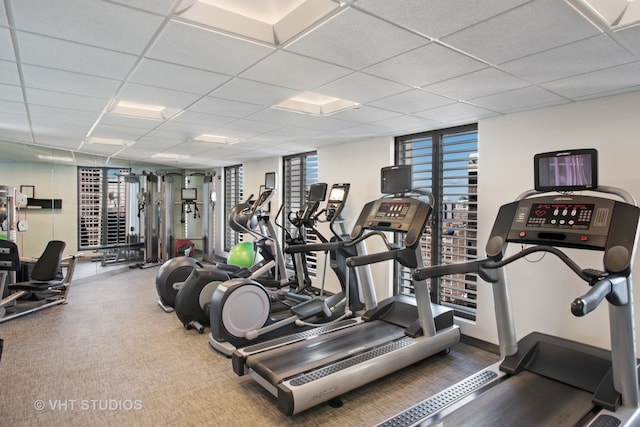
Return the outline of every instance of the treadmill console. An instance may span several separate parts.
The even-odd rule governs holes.
[[[579,196],[555,195],[553,196],[535,197],[518,201],[507,238],[509,242],[533,244],[548,244],[556,246],[580,248],[585,249],[605,249],[615,206],[615,200],[593,197]]]
[[[369,203],[364,207],[355,225],[351,234],[351,238],[355,239],[365,230],[396,232],[405,233],[405,245],[408,247],[414,247],[419,243],[419,239],[422,234],[431,211],[431,206],[427,203],[415,198],[407,197],[396,197],[392,198],[382,198]]]

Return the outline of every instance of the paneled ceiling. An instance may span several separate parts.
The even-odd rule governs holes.
[[[479,119],[627,92],[640,89],[640,26],[614,31],[595,25],[564,0],[357,0],[336,3],[337,9],[310,29],[277,46],[187,24],[176,13],[195,0],[4,0],[0,7],[0,161],[38,161],[38,155],[70,157],[75,164],[113,162],[153,163],[182,168],[198,169],[235,164],[255,159],[299,153],[330,145],[405,134],[475,122]],[[272,106],[306,91],[358,102],[358,107],[325,116],[315,116],[276,109]],[[110,107],[122,100],[183,110],[168,120],[151,120],[115,115]],[[224,136],[235,144],[194,141],[201,134]],[[89,137],[126,140],[128,145],[105,145],[86,142]],[[180,155],[178,159],[156,158],[157,154]]]

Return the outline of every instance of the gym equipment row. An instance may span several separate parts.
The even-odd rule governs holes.
[[[626,190],[598,185],[597,152],[591,148],[538,154],[534,158],[535,188],[523,193],[514,201],[500,208],[486,246],[487,258],[469,262],[421,268],[413,273],[415,281],[457,273],[476,272],[492,286],[502,360],[383,422],[382,426],[436,425],[518,425],[524,422],[530,425],[625,426],[639,424],[640,391],[638,384],[638,362],[636,353],[633,308],[632,266],[637,244],[640,211],[634,199]],[[584,295],[577,296],[567,309],[578,318],[588,315],[606,300],[609,314],[610,350],[534,331],[517,341],[512,310],[509,298],[505,267],[522,260],[532,253],[552,254],[586,284]],[[602,266],[582,268],[561,248],[570,248],[579,252],[602,252]],[[522,247],[531,245],[508,257],[504,254],[510,245]],[[556,281],[563,287],[565,279],[548,275],[547,280]],[[586,190],[595,195],[578,195],[573,192]],[[529,300],[546,308],[545,301]]]

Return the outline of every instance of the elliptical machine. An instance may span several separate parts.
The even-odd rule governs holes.
[[[325,295],[322,288],[309,292],[296,291],[283,294],[270,292],[263,284],[251,279],[233,279],[218,286],[213,293],[209,309],[211,326],[210,341],[211,347],[226,355],[230,355],[238,348],[290,333],[294,330],[302,331],[316,326],[320,323],[335,322],[350,316],[363,306],[359,294],[356,270],[350,272],[351,284],[346,280],[346,259],[355,254],[355,248],[336,245],[337,250],[331,252],[331,268],[336,273],[342,290],[334,295]],[[334,184],[331,189],[327,206],[316,214],[312,214],[317,209],[318,201],[314,196],[319,188],[310,188],[310,198],[301,213],[290,219],[297,227],[305,226],[313,229],[323,244],[329,241],[316,228],[320,215],[324,214],[333,234],[332,241],[345,239],[344,229],[341,233],[336,232],[334,227],[336,223],[342,225],[340,214],[344,207],[350,184]],[[304,253],[297,252],[296,273],[298,283],[309,277],[304,269]],[[279,310],[283,305],[287,308],[283,311]]]
[[[229,219],[230,226],[237,232],[248,233],[259,239],[253,243],[262,257],[261,261],[256,263],[249,268],[229,269],[228,266],[222,267],[194,267],[189,275],[179,288],[175,300],[175,313],[187,329],[194,329],[200,333],[204,333],[204,328],[209,325],[209,305],[215,289],[222,283],[234,278],[258,279],[270,287],[279,288],[288,283],[285,278],[286,274],[282,250],[275,238],[275,229],[265,208],[273,196],[276,189],[263,187],[256,201],[252,201],[253,194],[243,203],[237,205],[232,208]]]

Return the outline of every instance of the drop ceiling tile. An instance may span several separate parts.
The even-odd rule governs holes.
[[[634,60],[633,56],[607,35],[600,35],[543,52],[505,63],[500,65],[500,68],[535,83],[547,82],[630,62]]]
[[[92,154],[96,155],[105,156],[109,157],[121,151],[123,147],[115,146],[111,145],[89,144],[85,143],[79,151],[82,153]]]
[[[123,139],[127,141],[135,141],[141,138],[145,135],[150,132],[150,129],[146,129],[135,127],[116,126],[103,123],[99,123],[93,130],[91,133],[91,137],[98,138]],[[85,144],[86,145],[92,145],[90,144]]]
[[[132,69],[137,59],[137,56],[85,45],[23,32],[18,32],[17,36],[21,62],[24,64],[28,64],[92,75],[120,80],[125,78]]]
[[[612,94],[622,91],[627,91],[631,88],[640,85],[640,61],[623,65],[604,70],[600,70],[582,75],[559,80],[543,84],[543,87],[558,94],[573,100],[586,99],[596,96],[600,96]]]
[[[200,100],[190,107],[188,110],[200,113],[217,115],[225,117],[242,118],[265,108],[264,106],[211,97],[207,97]]]
[[[471,103],[480,107],[505,114],[517,112],[549,106],[562,104],[567,102],[567,100],[550,92],[538,87],[532,86],[524,88],[518,89],[511,91],[470,100]]]
[[[483,2],[464,0],[406,0],[402,2],[397,2],[385,0],[358,0],[356,6],[376,15],[380,16],[397,24],[433,38],[438,38],[457,31],[527,2],[529,0],[494,0],[490,2]]]
[[[96,119],[106,106],[109,101],[104,98],[97,98],[57,92],[31,88],[27,88],[26,91],[30,105],[40,105],[66,109],[86,111],[96,113]]]
[[[0,84],[0,99],[7,101],[18,102],[24,102],[22,91],[20,87],[15,85]]]
[[[63,126],[60,126],[61,122],[59,118],[44,116],[31,116],[32,127],[37,140],[39,135],[46,134],[52,134],[60,136],[68,136],[74,139],[72,144],[77,147],[85,136],[92,125],[91,121],[83,120],[78,121],[69,119],[62,121]]]
[[[342,111],[331,115],[332,118],[335,118],[349,121],[363,124],[372,123],[374,124],[378,121],[400,116],[400,113],[364,105],[356,108]]]
[[[613,37],[619,42],[627,49],[628,49],[636,55],[640,55],[640,26],[635,26],[623,30],[617,31],[613,33]]]
[[[118,95],[117,99],[138,103],[157,105],[173,108],[183,109],[192,104],[200,98],[200,95],[155,87],[134,83],[126,83]]]
[[[54,2],[47,0],[20,0],[12,2],[12,8],[15,24],[17,29],[49,36],[128,53],[138,54],[142,52],[162,24],[163,18],[153,14],[133,9],[105,1],[89,0],[63,0]]]
[[[417,89],[413,89],[408,91],[372,102],[371,105],[377,107],[401,113],[410,114],[414,112],[421,111],[429,108],[433,108],[457,102],[453,100]]]
[[[204,95],[208,93],[230,79],[230,77],[226,75],[204,71],[196,69],[149,59],[144,59],[128,81],[145,85]]]
[[[172,21],[167,26],[146,56],[153,59],[158,59],[177,64],[229,75],[236,75],[272,52],[272,48],[188,25]]]
[[[282,51],[277,51],[242,73],[240,77],[261,82],[289,88],[302,91],[313,91],[315,88],[352,72],[350,69],[334,65],[321,61],[301,56],[290,52]]]
[[[1,122],[2,126],[3,151],[4,153],[4,141],[11,142],[17,142],[27,144],[33,143],[32,135],[30,131],[28,125],[28,121],[26,124],[26,127],[18,126],[17,122],[12,122],[11,125],[12,127],[6,125]],[[26,116],[23,120],[26,122]]]
[[[8,26],[8,22],[5,8],[4,3],[5,2],[1,3],[0,4],[0,25],[4,26]]]
[[[365,103],[405,91],[409,88],[402,84],[360,72],[356,72],[319,88],[317,92],[327,95],[349,100],[360,103]]]
[[[411,33],[366,14],[351,8],[347,9],[286,47],[285,49],[294,52],[324,60],[339,65],[358,70],[389,58],[403,52],[413,49],[426,43],[427,39]]]
[[[153,154],[167,149],[176,145],[178,142],[174,136],[168,137],[152,133],[141,138],[132,146],[126,148],[124,152],[136,156],[136,158],[149,157]]]
[[[422,117],[444,123],[455,124],[476,122],[481,119],[498,115],[498,113],[465,103],[461,102],[415,113],[413,114],[416,116]]]
[[[203,127],[213,128],[225,125],[236,120],[236,118],[229,117],[210,114],[200,113],[192,111],[186,111],[181,114],[167,123],[165,123],[161,126],[167,126],[168,124],[175,123],[197,126],[198,128]]]
[[[183,142],[174,146],[171,148],[172,152],[179,153],[183,155],[187,155],[192,156],[207,152],[213,148],[214,144],[202,142],[192,141],[187,142]]]
[[[455,77],[459,75],[487,67],[487,65],[473,58],[436,43],[429,44],[367,68],[366,72],[414,87],[419,87]]]
[[[335,135],[336,139],[342,138],[352,140],[352,141],[369,139],[387,135],[392,135],[394,132],[388,128],[377,126],[373,124],[361,124],[342,130],[336,130]]]
[[[9,115],[24,115],[25,119],[27,116],[27,114],[25,106],[23,102],[19,102],[4,100],[0,100],[0,111],[3,115],[0,115],[0,120],[5,124],[10,123],[10,122],[3,114]]]
[[[22,67],[25,84],[27,88],[40,89],[56,92],[99,98],[110,99],[116,91],[120,84],[120,81],[115,80],[69,72],[28,65]]]
[[[433,93],[461,100],[467,100],[511,90],[523,87],[529,86],[530,84],[495,68],[491,67],[457,77],[431,85],[425,86],[421,88]]]
[[[0,83],[14,85],[19,86],[20,82],[17,65],[15,62],[10,61],[6,61],[0,60]]]
[[[299,91],[261,83],[243,79],[236,78],[213,92],[211,96],[230,100],[260,105],[268,107],[277,104],[282,101],[300,94]]]
[[[173,120],[164,123],[160,127],[159,125],[158,130],[177,133],[178,134],[189,135],[186,139],[190,139],[197,136],[208,133],[212,129],[219,127],[214,124],[204,125],[196,125],[192,123],[177,122]]]
[[[414,116],[405,115],[376,122],[376,125],[393,130],[400,135],[418,132],[425,131],[438,127],[440,127],[444,124],[438,121]]]
[[[313,117],[308,120],[298,124],[297,127],[304,128],[319,130],[327,132],[331,132],[353,127],[357,125],[357,123],[330,117]]]
[[[283,110],[268,108],[262,110],[247,116],[247,119],[251,120],[260,121],[277,124],[284,126],[292,126],[304,121],[309,120],[310,116],[305,114],[297,113]]]
[[[455,48],[487,61],[491,64],[498,64],[573,42],[596,35],[599,31],[564,1],[552,0],[539,0],[529,2],[517,8],[479,23],[475,25],[443,38],[443,42]]]
[[[140,9],[162,15],[166,15],[170,12],[175,0],[111,0],[115,3],[118,3],[127,6]]]
[[[111,114],[104,114],[100,119],[99,126],[108,126],[116,128],[119,127],[136,129],[136,132],[143,134],[152,130],[160,126],[162,122],[158,120],[150,120]]]
[[[54,107],[44,105],[30,104],[29,111],[31,115],[35,117],[40,116],[59,119],[60,120],[65,120],[82,121],[90,124],[94,123],[98,116],[95,112],[91,112],[73,109],[63,108],[58,106]]]
[[[16,57],[14,51],[11,36],[9,29],[5,28],[0,28],[0,60],[11,61],[15,61]]]
[[[227,129],[236,130],[241,132],[245,132],[253,134],[260,134],[270,132],[283,127],[283,125],[267,122],[250,120],[244,119],[240,119],[217,129]],[[226,136],[230,136],[223,132],[222,135]],[[216,129],[216,134],[221,134],[217,131]]]

